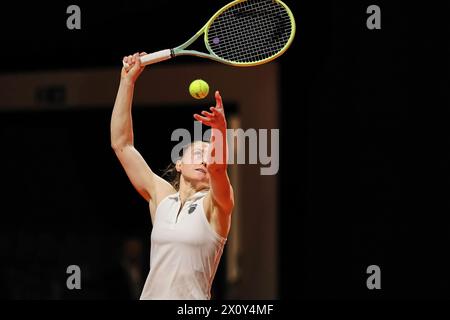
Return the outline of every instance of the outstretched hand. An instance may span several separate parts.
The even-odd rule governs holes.
[[[226,120],[223,105],[222,99],[218,90],[215,92],[216,106],[214,107],[210,107],[211,112],[205,111],[200,112],[203,115],[193,114],[195,119],[200,122],[204,125],[209,126],[216,129],[222,130],[226,130],[226,125],[227,127]]]
[[[203,111],[200,113],[203,115],[194,114],[194,118],[199,121],[204,125],[209,126],[212,128],[210,143],[207,161],[207,167],[209,172],[220,171],[226,170],[227,155],[226,132],[227,125],[222,100],[219,91],[215,91],[216,107],[210,107],[211,112]]]

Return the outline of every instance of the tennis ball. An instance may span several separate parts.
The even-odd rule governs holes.
[[[209,87],[208,83],[201,79],[197,79],[192,82],[191,83],[189,87],[189,91],[192,97],[196,99],[202,99],[206,97],[208,95],[209,91]]]

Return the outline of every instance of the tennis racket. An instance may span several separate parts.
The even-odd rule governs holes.
[[[142,65],[154,64],[178,56],[188,55],[211,59],[228,65],[244,67],[263,64],[275,59],[284,53],[292,43],[295,34],[296,26],[293,14],[286,4],[277,0],[235,0],[222,8],[190,39],[176,48],[163,50],[149,54],[140,57]],[[185,49],[204,33],[204,41],[208,53]],[[125,67],[129,66],[124,63]]]

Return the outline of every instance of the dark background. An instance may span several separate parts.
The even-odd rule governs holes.
[[[298,28],[293,46],[278,60],[281,64],[280,86],[282,91],[280,115],[281,154],[279,194],[280,252],[279,297],[283,299],[368,299],[449,298],[450,286],[448,253],[450,248],[448,111],[449,105],[449,39],[448,5],[437,1],[417,3],[402,2],[286,1],[294,12]],[[108,132],[95,130],[99,123],[108,124],[110,114],[104,110],[75,112],[23,113],[12,112],[0,114],[2,150],[1,155],[2,178],[1,275],[5,290],[0,290],[5,298],[50,298],[58,291],[47,282],[44,289],[39,279],[43,277],[57,283],[66,276],[54,273],[76,252],[90,255],[92,273],[109,264],[101,259],[118,253],[108,252],[113,238],[119,244],[125,233],[142,234],[149,231],[136,220],[110,215],[110,198],[121,198],[119,211],[142,216],[147,207],[130,188],[114,157],[85,157],[108,139]],[[114,2],[2,4],[0,25],[2,45],[0,73],[29,72],[118,66],[123,55],[148,47],[147,51],[181,43],[215,11],[207,0],[191,2],[183,1]],[[66,9],[69,4],[79,4],[82,12],[82,28],[79,32],[65,29]],[[382,291],[368,291],[365,282],[367,265],[378,264],[382,271]],[[380,5],[382,13],[382,30],[366,29],[366,8],[372,4]],[[107,298],[93,279],[87,298]],[[46,139],[60,139],[60,149],[46,148]],[[89,208],[78,208],[76,198],[91,198]],[[89,252],[80,251],[84,244],[73,243],[81,234],[90,248]],[[108,181],[119,174],[124,184],[112,187]],[[186,57],[176,63],[192,62],[199,59]],[[213,7],[218,8],[229,1],[215,1]],[[162,168],[168,159],[160,159],[156,166]],[[71,256],[60,248],[73,248]],[[8,215],[10,206],[14,207],[15,215]],[[67,292],[65,298],[74,298],[75,294]],[[78,130],[81,121],[85,130]],[[46,248],[42,252],[32,248]]]

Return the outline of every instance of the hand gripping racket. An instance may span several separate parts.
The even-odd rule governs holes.
[[[228,65],[245,67],[259,65],[270,61],[278,57],[286,51],[292,42],[295,34],[296,26],[292,11],[280,0],[235,0],[222,8],[189,40],[176,48],[163,50],[149,54],[140,57],[142,65],[152,64],[178,56],[188,55],[211,59]],[[185,49],[199,38],[203,33],[206,48],[209,53]]]

